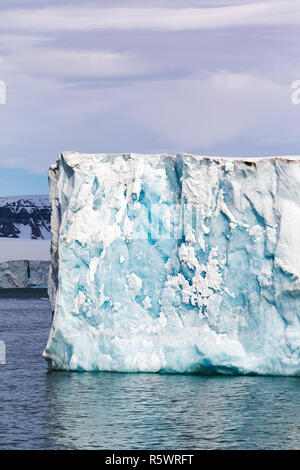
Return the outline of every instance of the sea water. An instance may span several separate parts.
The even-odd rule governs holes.
[[[212,449],[300,449],[300,379],[293,377],[239,377],[162,374],[135,374],[49,371],[42,355],[47,339],[51,317],[47,298],[1,298],[0,303],[0,340],[6,343],[6,364],[0,364],[0,449]]]

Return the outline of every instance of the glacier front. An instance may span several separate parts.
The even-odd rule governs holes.
[[[91,371],[300,375],[300,157],[280,157],[237,159],[189,155],[89,154],[64,152],[50,169],[49,175],[52,210],[52,258],[50,272],[49,293],[54,318],[44,355],[52,369]]]

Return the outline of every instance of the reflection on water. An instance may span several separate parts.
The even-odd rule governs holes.
[[[48,430],[56,446],[70,448],[199,449],[279,448],[300,448],[300,392],[298,379],[239,377],[209,377],[168,375],[88,373],[74,373],[52,372],[47,374],[47,390],[46,394],[49,406],[53,412],[53,419]]]
[[[0,365],[0,448],[71,449],[95,448],[100,449],[170,449],[300,449],[300,380],[296,378],[229,377],[211,377],[172,375],[99,373],[75,373],[47,371],[46,362],[40,357],[48,336],[50,315],[47,301],[42,299],[12,300],[0,300],[0,339],[6,341],[7,365]]]

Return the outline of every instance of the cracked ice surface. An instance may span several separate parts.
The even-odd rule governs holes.
[[[188,155],[89,155],[66,151],[50,169],[50,197],[52,201],[52,261],[49,290],[54,319],[44,355],[52,368],[72,370],[88,370],[142,372],[157,372],[250,373],[300,376],[300,161],[295,157],[248,159],[217,158]]]

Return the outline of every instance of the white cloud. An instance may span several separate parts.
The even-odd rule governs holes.
[[[172,31],[225,28],[239,26],[300,25],[300,0],[288,0],[251,3],[244,4],[205,8],[136,8],[120,7],[116,8],[76,7],[67,6],[22,10],[18,9],[2,10],[0,14],[0,22],[5,28],[24,29],[32,31],[51,31],[68,30],[80,31],[98,29]]]
[[[127,92],[127,96],[130,103],[125,102],[121,108],[126,110],[127,115],[143,123],[159,135],[163,142],[185,151],[192,148],[213,148],[224,142],[237,141],[245,132],[249,136],[253,135],[253,139],[275,135],[279,137],[285,126],[289,125],[290,137],[298,132],[296,122],[291,123],[291,119],[295,110],[291,103],[289,87],[274,82],[258,75],[243,73],[235,74],[225,71],[204,78],[195,76],[179,80],[136,85],[132,92]]]
[[[66,79],[71,78],[94,78],[117,77],[136,75],[141,73],[145,73],[150,70],[151,64],[146,65],[143,60],[139,59],[132,52],[114,52],[99,50],[93,51],[81,49],[79,50],[54,47],[49,47],[49,42],[55,40],[52,38],[45,38],[32,36],[4,35],[0,35],[0,45],[5,52],[0,57],[1,71],[2,77],[5,73],[16,74],[21,74],[24,76],[30,76]],[[47,47],[45,47],[45,42],[48,42]]]
[[[100,51],[65,50],[48,48],[40,49],[36,48],[33,55],[30,49],[23,51],[21,55],[16,54],[14,57],[14,65],[25,73],[32,75],[41,75],[49,77],[70,78],[75,79],[79,77],[115,77],[132,75],[137,73],[144,72],[145,68],[142,63],[137,61],[133,54],[127,53],[115,53]]]
[[[224,71],[204,76],[195,75],[188,78],[137,83],[110,89],[67,89],[51,80],[27,78],[9,97],[7,105],[0,107],[0,165],[29,169],[33,171],[44,171],[61,150],[76,150],[88,152],[163,152],[192,151],[225,154],[224,148],[233,149],[241,155],[249,155],[260,149],[262,154],[290,153],[290,144],[294,139],[294,147],[298,149],[300,106],[292,105],[290,84],[285,86],[258,75]]]

